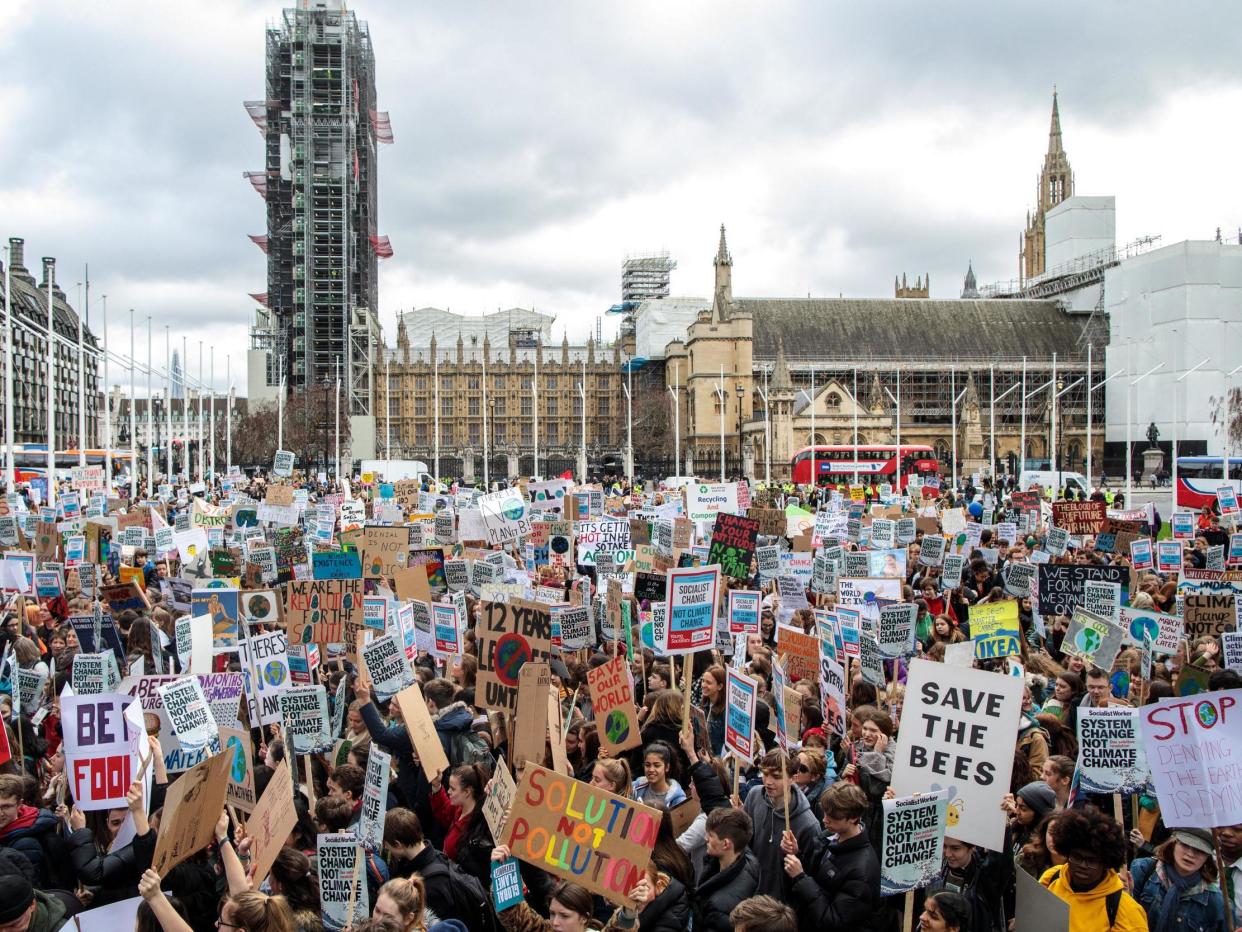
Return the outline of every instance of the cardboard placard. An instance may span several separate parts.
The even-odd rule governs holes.
[[[151,867],[162,877],[175,867],[212,842],[216,821],[223,810],[228,788],[228,778],[233,763],[230,755],[218,754],[193,767],[168,787],[161,824]]]
[[[478,629],[479,665],[477,680],[476,707],[503,712],[515,712],[520,669],[527,661],[550,661],[551,639],[551,618],[549,606],[517,598],[506,602],[485,602],[482,606],[482,615]]]
[[[500,838],[516,792],[516,785],[505,763],[504,757],[499,757],[493,775],[486,788],[482,809],[493,838]]]
[[[608,662],[590,670],[587,676],[600,745],[614,756],[642,744],[640,726],[635,705],[631,670],[624,656],[617,656]]]
[[[295,806],[288,757],[280,762],[247,823],[247,830],[252,839],[251,852],[253,871],[253,880],[256,886],[266,879],[273,863],[297,823],[297,812]]]
[[[230,760],[226,798],[228,803],[247,813],[253,812],[257,802],[253,771],[252,746],[249,732],[234,728],[220,727],[220,742],[223,756]]]
[[[579,884],[617,904],[625,905],[626,895],[640,879],[650,860],[662,816],[660,811],[541,767],[528,765],[518,787],[504,834],[504,841],[514,856],[554,875]]]
[[[419,686],[414,684],[398,693],[396,699],[412,742],[419,757],[420,765],[430,782],[449,768],[449,763]]]
[[[525,663],[519,672],[519,684],[511,755],[515,762],[529,761],[538,763],[543,761],[545,744],[548,737],[547,704],[548,692],[552,684],[549,663],[540,661]]]

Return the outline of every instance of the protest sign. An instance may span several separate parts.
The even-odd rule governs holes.
[[[328,703],[325,686],[320,685],[308,686],[291,686],[279,694],[280,711],[285,734],[292,745],[292,751],[296,754],[310,754],[330,749],[333,743],[333,736],[330,732]]]
[[[660,811],[538,766],[528,766],[522,775],[505,828],[504,842],[516,857],[558,877],[577,883],[617,904],[625,905],[626,895],[643,875],[655,844],[662,815]]]
[[[564,651],[572,651],[591,646],[595,643],[594,628],[588,607],[584,605],[567,607],[559,606],[552,608],[552,620],[560,626],[560,649]]]
[[[114,655],[110,652],[103,653],[83,653],[75,654],[72,661],[71,684],[74,692],[78,695],[96,695],[115,692],[120,684],[121,680]]]
[[[582,565],[596,565],[600,554],[613,554],[615,562],[619,564],[633,558],[633,549],[630,542],[630,526],[628,520],[609,518],[602,518],[576,522],[574,526],[576,537],[576,562]],[[549,562],[557,566],[558,560],[554,557],[552,537],[557,535],[549,535]]]
[[[911,602],[881,605],[876,630],[876,639],[881,655],[887,659],[894,659],[914,653],[915,625],[919,607]]]
[[[755,722],[755,705],[758,692],[758,681],[733,667],[728,667],[727,672],[725,730],[724,747],[740,761],[749,764],[753,758]]]
[[[759,530],[759,521],[722,512],[716,515],[708,556],[708,564],[719,564],[722,575],[741,580],[749,578],[751,563]]]
[[[1078,710],[1077,727],[1079,745],[1078,776],[1082,791],[1099,794],[1118,792],[1127,795],[1141,791],[1147,781],[1148,769],[1144,749],[1138,738],[1138,709],[1119,706],[1083,707]]]
[[[1202,636],[1219,637],[1222,633],[1236,629],[1236,596],[1232,594],[1188,594],[1184,596],[1183,613],[1185,636],[1191,642]]]
[[[760,633],[760,612],[762,595],[759,591],[730,589],[728,593],[728,630],[730,635]]]
[[[1024,683],[1019,678],[916,659],[910,664],[891,783],[898,795],[931,792],[950,787],[948,803],[954,838],[998,852],[1002,848],[1006,822],[999,804],[1009,788]]]
[[[239,641],[239,653],[248,706],[247,712],[249,723],[265,726],[281,723],[279,695],[292,684],[292,680],[285,635],[278,631],[266,634],[254,635]]]
[[[711,484],[690,483],[686,488],[686,512],[690,522],[712,522],[720,512],[738,514],[737,493],[737,483]]]
[[[1107,503],[1103,501],[1088,500],[1055,502],[1052,504],[1053,522],[1056,526],[1065,530],[1072,535],[1083,535],[1096,534],[1103,530],[1107,515]]]
[[[940,585],[942,590],[950,590],[960,586],[965,565],[965,556],[958,554],[946,554],[943,559],[943,566]]]
[[[1156,542],[1156,571],[1161,574],[1176,575],[1180,573],[1183,565],[1184,542],[1180,540],[1166,540]]]
[[[1223,662],[1224,666],[1228,669],[1242,672],[1242,633],[1236,632],[1227,632],[1221,635]]]
[[[318,834],[317,839],[317,854],[321,913],[325,928],[342,929],[352,924],[357,917],[366,917],[370,912],[367,873],[360,839],[352,833]]]
[[[429,782],[448,769],[449,762],[425,701],[420,686],[414,684],[397,694],[396,699],[421,766]]]
[[[614,756],[642,744],[640,726],[634,701],[632,674],[628,663],[623,656],[619,656],[590,670],[587,676],[600,745]]]
[[[1091,614],[1082,609],[1075,609],[1061,646],[1062,653],[1081,657],[1088,664],[1110,670],[1123,643],[1126,632],[1106,619]]]
[[[351,655],[355,649],[357,633],[365,628],[365,618],[363,602],[363,581],[359,578],[347,579],[313,580],[292,580],[288,583],[285,611],[288,641],[292,644],[345,644]]]
[[[483,814],[494,839],[502,837],[504,824],[506,820],[516,792],[516,785],[505,763],[504,757],[500,756],[497,760],[492,779],[485,788],[485,797],[482,804]]]
[[[492,901],[494,910],[498,914],[524,901],[524,886],[520,870],[520,862],[515,858],[509,857],[503,860],[491,862],[490,871]]]
[[[520,488],[510,488],[480,496],[476,502],[487,536],[488,545],[495,546],[510,542],[531,533],[532,525],[527,502],[522,496]]]
[[[665,655],[687,654],[711,648],[720,580],[720,567],[673,569],[667,575],[667,619],[664,642],[655,645]]]
[[[258,886],[266,879],[272,865],[297,823],[298,816],[295,805],[289,759],[285,758],[279,762],[251,817],[247,821],[247,831],[252,839],[251,850],[253,881]]]
[[[548,606],[520,599],[513,599],[507,602],[483,602],[478,630],[479,656],[476,707],[504,712],[515,712],[518,675],[521,667],[528,660],[550,660],[551,618]]]
[[[919,558],[919,564],[926,566],[940,566],[944,560],[945,552],[945,539],[937,534],[925,534],[922,539]]]
[[[779,624],[776,632],[777,654],[783,658],[787,675],[792,679],[814,682],[818,676],[819,662],[819,640],[815,634],[807,634],[799,627]]]
[[[1004,601],[992,601],[970,606],[970,635],[975,644],[975,656],[977,660],[986,660],[1020,654],[1020,626],[1018,620],[1017,601],[1011,598]]]
[[[1153,569],[1154,565],[1153,553],[1151,540],[1146,538],[1132,540],[1130,547],[1132,569],[1139,571],[1145,571]]]
[[[254,810],[256,803],[256,790],[254,778],[250,736],[248,732],[229,727],[221,727],[219,733],[222,756],[229,760],[228,783],[226,798],[227,802],[248,813]]]
[[[461,653],[460,638],[461,634],[459,613],[456,605],[436,602],[431,604],[431,618],[434,643],[434,653],[442,657]]]
[[[1070,615],[1083,601],[1083,587],[1087,580],[1118,583],[1122,588],[1123,595],[1127,590],[1129,581],[1129,568],[1122,566],[1066,564],[1040,564],[1038,568],[1038,589],[1039,611],[1044,616],[1057,614]]]
[[[881,895],[887,896],[925,887],[938,878],[943,854],[943,843],[946,826],[949,790],[941,790],[936,792],[899,797],[883,800],[882,842],[880,851]]]
[[[398,641],[397,636],[389,634],[376,638],[362,649],[361,655],[364,666],[372,681],[372,688],[379,699],[386,700],[415,683],[416,679],[407,657],[403,643]]]
[[[367,851],[378,855],[382,849],[391,765],[391,756],[372,741],[369,750],[358,829],[358,840],[363,844]]]
[[[195,750],[216,744],[218,740],[218,727],[210,711],[201,685],[197,677],[187,676],[158,687],[159,694],[177,737],[186,750]]]
[[[1139,709],[1140,729],[1163,819],[1169,826],[1213,828],[1242,823],[1242,783],[1231,760],[1242,739],[1242,715],[1238,715],[1242,690],[1229,690],[1198,695],[1191,698],[1171,697]]]
[[[1114,624],[1120,624],[1120,585],[1116,583],[1088,580],[1083,585],[1083,598],[1080,607],[1089,614],[1108,620]]]
[[[103,694],[91,696],[61,696],[61,725],[64,733],[65,771],[70,790],[77,806],[85,812],[126,807],[126,793],[141,765],[140,748],[146,747],[146,735],[140,708],[129,695]]]
[[[1183,620],[1176,616],[1125,606],[1120,609],[1121,624],[1126,634],[1126,643],[1142,646],[1145,636],[1150,641],[1155,652],[1170,655],[1178,652],[1183,634]]]
[[[162,877],[213,841],[215,825],[224,806],[232,760],[229,755],[218,754],[193,767],[168,787],[151,867]]]
[[[548,699],[551,682],[550,665],[545,662],[527,662],[520,671],[517,703],[510,751],[515,763],[543,760],[544,752],[548,739]]]
[[[1033,586],[1036,576],[1036,565],[1032,563],[1021,563],[1011,562],[1006,565],[1004,576],[1004,588],[1006,593],[1017,598],[1031,598],[1034,590]]]

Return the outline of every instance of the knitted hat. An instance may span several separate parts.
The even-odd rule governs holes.
[[[23,915],[34,900],[34,889],[30,882],[23,877],[12,875],[2,875],[0,879],[0,924],[4,924],[14,921]]]
[[[1042,781],[1036,781],[1024,785],[1017,794],[1036,814],[1037,819],[1041,819],[1056,808],[1057,800],[1056,793],[1048,784]]]

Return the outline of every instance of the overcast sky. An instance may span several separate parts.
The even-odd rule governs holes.
[[[627,254],[667,249],[677,261],[674,294],[709,294],[718,225],[727,223],[737,295],[891,296],[893,274],[930,272],[933,297],[956,297],[971,258],[981,284],[1016,276],[1019,237],[1046,147],[1052,87],[1059,88],[1064,138],[1080,194],[1116,195],[1118,240],[1159,233],[1169,243],[1242,226],[1238,170],[1242,77],[1236,54],[1242,9],[1231,4],[1105,3],[868,3],[627,0],[618,3],[367,0],[352,7],[369,23],[377,58],[379,105],[390,112],[397,144],[380,150],[379,226],[392,240],[396,257],[381,263],[380,317],[391,341],[398,310],[429,304],[471,314],[519,304],[551,313],[578,339],[619,296],[620,263]],[[264,206],[240,173],[262,166],[262,141],[241,103],[264,96],[264,30],[282,6],[253,0],[5,0],[0,59],[0,234],[26,237],[28,267],[53,254],[71,301],[89,261],[93,297],[107,292],[113,345],[128,350],[127,309],[153,317],[162,365],[164,324],[189,340],[192,374],[200,340],[216,351],[216,384],[223,389],[226,354],[241,394],[252,305],[245,293],[266,291],[264,257],[245,235],[265,232]]]

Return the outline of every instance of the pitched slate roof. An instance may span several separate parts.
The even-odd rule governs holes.
[[[1080,340],[1090,315],[1066,314],[1051,300],[831,299],[779,298],[737,298],[731,306],[753,317],[754,358],[774,359],[782,341],[789,358],[916,358],[972,359],[1050,357],[1053,352],[1072,357],[1086,352]]]

